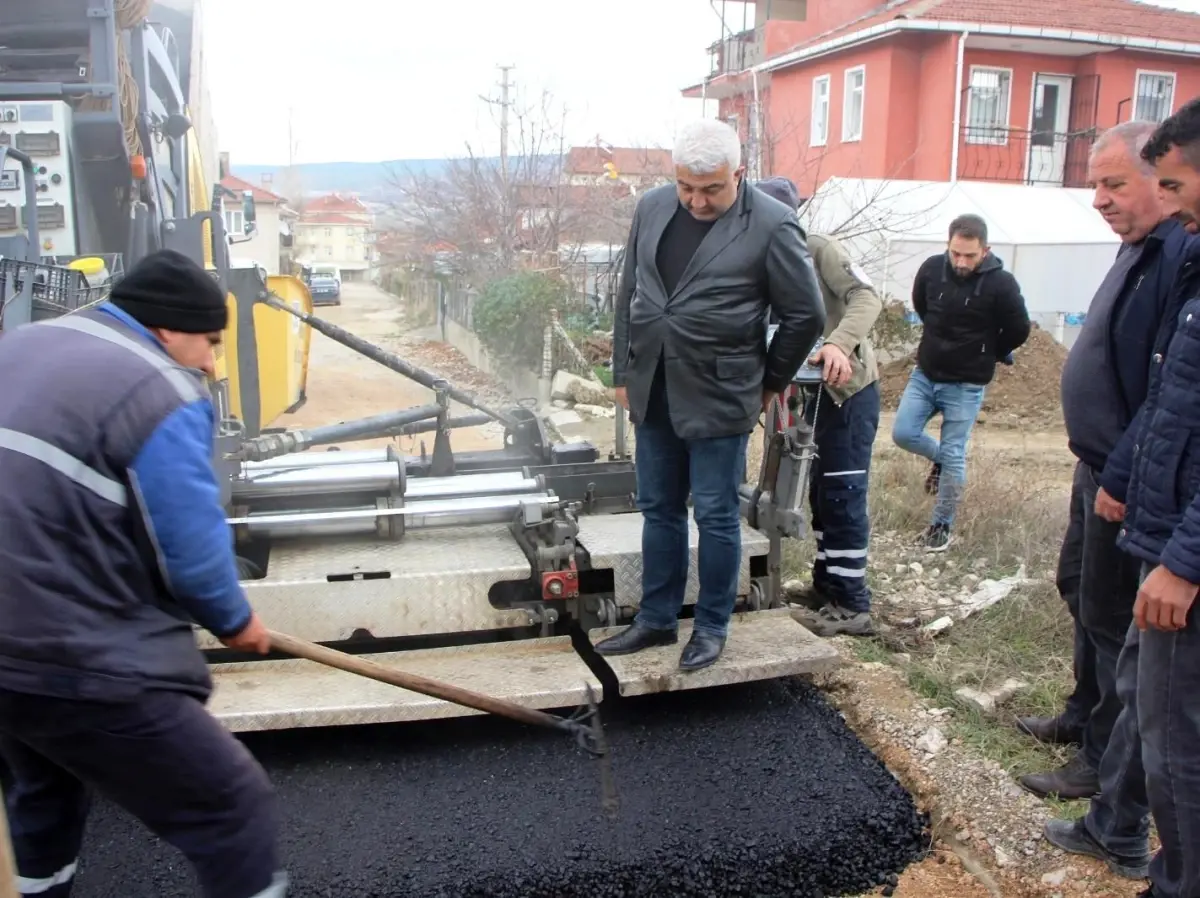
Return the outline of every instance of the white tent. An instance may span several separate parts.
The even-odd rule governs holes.
[[[961,213],[976,213],[987,222],[992,250],[1018,279],[1032,319],[1064,340],[1063,323],[1076,323],[1085,311],[1119,249],[1119,240],[1092,206],[1091,190],[970,181],[956,183],[845,178],[833,177],[824,183],[800,214],[806,230],[836,235],[874,281],[881,294],[911,305],[911,290],[916,271],[927,257],[945,250],[950,222]]]

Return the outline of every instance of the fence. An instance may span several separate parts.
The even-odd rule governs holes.
[[[575,344],[563,323],[582,313],[593,317],[597,312],[594,301],[589,294],[577,291],[558,309],[553,310],[550,322],[544,326],[542,363],[539,370],[523,369],[503,360],[492,358],[475,330],[473,311],[480,291],[460,284],[414,278],[406,281],[398,290],[408,304],[410,321],[436,325],[442,340],[458,349],[473,366],[500,379],[516,393],[548,402],[550,382],[557,371],[563,370],[598,382],[592,363]]]

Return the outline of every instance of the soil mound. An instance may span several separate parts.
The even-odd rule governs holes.
[[[1043,329],[1035,327],[1026,343],[1014,353],[1015,365],[997,365],[995,378],[987,388],[979,423],[985,426],[1006,428],[1056,428],[1062,426],[1060,381],[1068,350]],[[883,408],[892,411],[896,409],[916,360],[915,350],[911,355],[891,361],[880,368]]]

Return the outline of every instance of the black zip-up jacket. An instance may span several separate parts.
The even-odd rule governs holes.
[[[1004,269],[1000,259],[990,252],[975,272],[963,279],[954,272],[946,252],[927,259],[918,271],[913,288],[913,306],[924,327],[918,350],[918,365],[925,375],[934,382],[988,385],[994,377],[996,363],[1023,344],[1029,336],[1031,323],[1019,285],[1013,275]]]

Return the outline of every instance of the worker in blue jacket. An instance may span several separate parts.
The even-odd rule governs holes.
[[[74,881],[91,794],[99,792],[122,807],[191,860],[206,898],[277,898],[286,892],[277,852],[277,824],[272,787],[254,757],[204,708],[213,684],[195,638],[193,620],[235,649],[266,654],[271,638],[243,594],[213,466],[215,413],[204,375],[214,374],[214,351],[228,322],[225,297],[213,278],[181,254],[161,251],[142,260],[114,289],[109,304],[4,333],[0,346],[0,470],[0,756],[15,780],[5,797],[22,896],[67,898]]]
[[[1121,523],[1116,546],[1142,562],[1142,578],[1134,607],[1134,621],[1118,662],[1117,689],[1124,704],[1100,764],[1100,794],[1093,799],[1087,817],[1077,822],[1051,821],[1045,837],[1060,849],[1101,858],[1115,871],[1131,878],[1150,877],[1146,898],[1200,898],[1200,614],[1194,605],[1200,588],[1200,358],[1200,248],[1191,247],[1178,273],[1170,310],[1156,338],[1147,396],[1101,473],[1094,512],[1104,519]],[[1154,164],[1167,211],[1193,233],[1200,232],[1200,101],[1197,97],[1160,125],[1142,151],[1143,158]],[[1158,854],[1150,861],[1148,835],[1151,814],[1162,844]]]

